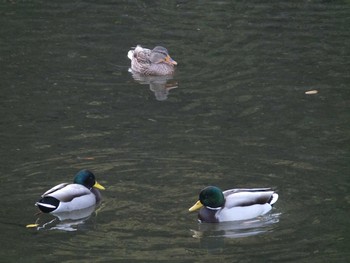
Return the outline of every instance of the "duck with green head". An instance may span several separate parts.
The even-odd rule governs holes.
[[[161,76],[166,75],[170,75],[174,73],[177,62],[171,58],[169,54],[167,49],[161,46],[157,46],[151,50],[137,45],[136,49],[128,51],[128,57],[131,61],[131,69],[133,73],[137,73],[145,75]]]
[[[99,193],[98,189],[104,190],[105,188],[96,181],[94,175],[91,171],[87,170],[80,170],[75,176],[73,184],[63,183],[55,186],[47,191],[42,195],[40,200],[35,204],[42,212],[47,213],[54,213],[69,212],[84,209],[92,206],[99,202],[101,198],[100,191]]]
[[[199,209],[198,218],[200,222],[214,223],[230,221],[247,220],[266,214],[272,209],[272,205],[278,200],[278,194],[274,192],[271,188],[236,189],[232,189],[224,191],[215,186],[208,186],[201,191],[199,195],[199,199],[188,211],[195,211]]]

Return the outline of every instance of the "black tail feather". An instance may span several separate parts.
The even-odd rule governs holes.
[[[45,196],[47,197],[44,197],[37,202],[36,205],[43,213],[48,213],[52,212],[58,208],[60,202],[59,200],[55,198],[50,196]]]

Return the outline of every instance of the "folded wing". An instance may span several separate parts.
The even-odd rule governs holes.
[[[278,195],[273,193],[275,192],[272,189],[268,188],[256,188],[252,189],[234,189],[228,190],[223,192],[224,195],[226,200],[225,207],[229,209],[230,208],[240,206],[238,207],[243,207],[250,206],[258,204],[271,204],[277,201]]]

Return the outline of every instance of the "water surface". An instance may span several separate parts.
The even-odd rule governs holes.
[[[349,260],[348,206],[350,201],[349,188],[349,130],[350,126],[349,27],[350,8],[348,1],[299,1],[295,2],[253,1],[246,2],[158,1],[62,1],[58,2],[22,1],[0,3],[0,32],[2,43],[0,48],[1,90],[1,164],[2,202],[0,259],[5,262],[90,262],[154,262],[158,261],[191,262],[221,261],[226,262],[345,262]],[[57,220],[39,230],[24,228],[37,219],[34,203],[45,190],[58,183],[72,180],[74,173],[83,168],[91,169],[106,188],[102,204],[82,223],[71,227],[74,231],[61,230]],[[281,196],[272,213],[255,221],[217,225],[199,225],[195,214],[187,213],[201,188],[210,184],[217,185],[224,189],[236,187],[275,187]],[[175,76],[167,82],[176,86],[159,99],[151,85],[135,80],[128,70],[127,51],[138,43],[150,48],[156,45],[164,45],[179,64]],[[55,219],[49,215],[40,217],[40,224]],[[317,90],[318,94],[306,95],[309,90]]]

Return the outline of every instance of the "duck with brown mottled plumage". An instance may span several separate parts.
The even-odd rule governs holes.
[[[167,49],[161,46],[157,46],[151,50],[146,48],[142,48],[139,44],[135,49],[128,52],[128,57],[131,61],[131,68],[133,72],[145,75],[151,75],[155,76],[170,75],[174,73],[177,62],[171,58],[169,54]]]

